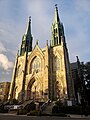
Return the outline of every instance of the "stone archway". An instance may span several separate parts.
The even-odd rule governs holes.
[[[31,98],[31,89],[35,81],[34,77],[33,79],[30,80],[27,87],[27,99],[30,100]]]
[[[37,79],[33,77],[29,82],[27,88],[27,99],[29,100],[40,101],[41,97],[42,97],[42,93],[41,84],[39,81],[38,79],[37,81]]]

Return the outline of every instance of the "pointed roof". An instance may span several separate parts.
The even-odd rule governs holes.
[[[20,55],[22,55],[26,52],[25,51],[29,52],[32,51],[32,40],[33,40],[31,32],[31,17],[29,17],[28,22],[28,23],[26,31],[23,36],[22,41],[20,52]]]
[[[56,3],[55,8],[55,12],[54,19],[54,23],[60,22],[58,11],[58,8]]]
[[[63,35],[63,40],[62,38],[64,44],[65,43],[64,39],[65,41],[64,34],[64,29],[63,25],[60,21],[59,16],[57,4],[55,6],[55,10],[54,21],[52,25],[52,34],[50,42],[51,47],[58,45],[62,44],[61,43],[61,39]]]
[[[30,35],[31,31],[31,15],[28,20],[28,23],[27,28],[25,34],[28,34],[29,33]]]
[[[36,56],[41,56],[43,59],[44,55],[42,51],[42,50],[37,43],[36,41],[36,44],[33,49],[31,53],[29,55],[31,56],[28,56],[32,59],[31,60]]]

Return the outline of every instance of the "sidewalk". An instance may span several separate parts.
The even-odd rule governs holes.
[[[72,118],[86,118],[90,119],[90,115],[86,116],[84,115],[80,115],[70,114],[69,116]]]

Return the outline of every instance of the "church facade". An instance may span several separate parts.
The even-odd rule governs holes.
[[[63,25],[60,20],[57,6],[55,6],[55,10],[54,21],[52,25],[52,29],[51,30],[52,34],[50,42],[50,45],[48,45],[48,41],[46,41],[46,43],[45,48],[41,49],[38,44],[38,41],[34,47],[33,49],[32,46],[32,40],[33,40],[31,32],[31,18],[29,18],[27,29],[24,35],[23,34],[22,42],[19,55],[17,54],[13,71],[12,80],[10,88],[9,97],[8,99],[17,99],[20,101],[30,100],[41,101],[47,101],[48,99],[55,100],[59,99],[63,101],[67,99],[72,100],[74,99],[74,87],[73,82],[71,77],[70,66],[69,61],[68,52],[65,40],[64,29]]]

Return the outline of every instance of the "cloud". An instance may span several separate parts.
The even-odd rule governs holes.
[[[5,53],[6,49],[2,43],[0,41],[0,53],[4,51]]]
[[[5,54],[0,54],[0,67],[4,69],[5,70],[11,69],[13,67],[13,63],[12,62],[8,60],[7,56],[3,55]]]
[[[6,70],[11,70],[13,62],[15,58],[16,53],[18,50],[21,43],[22,37],[25,31],[27,24],[29,15],[30,17],[31,15],[31,23],[33,39],[33,45],[35,45],[35,42],[37,38],[39,40],[39,44],[41,48],[44,47],[47,39],[50,41],[51,33],[51,27],[54,17],[54,6],[57,2],[58,6],[58,7],[60,18],[64,24],[65,28],[65,33],[66,41],[68,45],[69,53],[70,57],[70,61],[74,61],[76,60],[74,56],[79,55],[80,59],[86,60],[90,60],[90,50],[89,43],[90,45],[89,36],[90,20],[89,15],[90,17],[90,0],[72,0],[72,2],[70,1],[60,0],[62,1],[54,0],[26,0],[19,0],[14,1],[10,0],[2,0],[2,3],[1,0],[0,0],[0,67],[4,69],[4,73],[6,73]],[[6,75],[2,75],[3,78]],[[2,56],[3,59],[1,59]]]
[[[29,1],[24,3],[27,4],[24,6],[27,6],[27,11],[28,15],[31,15],[31,19],[32,19],[31,23],[32,27],[32,32],[34,40],[33,39],[34,46],[35,44],[36,39],[40,40],[39,41],[40,48],[41,47],[45,47],[45,44],[47,39],[50,40],[50,36],[51,30],[50,32],[51,26],[52,25],[51,18],[55,15],[54,14],[54,9],[53,12],[53,13],[51,12],[51,9],[54,8],[53,2],[52,0],[48,1],[37,0],[31,1],[27,0]],[[53,16],[51,15],[52,14],[53,14],[54,15]]]
[[[22,26],[20,30],[20,26],[18,24],[11,22],[7,22],[9,21],[5,22],[3,21],[2,23],[0,20],[0,53],[2,53],[8,57],[11,61],[14,61],[16,54],[19,48],[19,44],[21,43],[21,36],[23,35],[22,28]]]
[[[68,46],[70,57],[70,61],[74,61],[76,60],[75,56],[78,55],[81,59],[86,60],[85,57],[87,55],[89,56],[89,51],[90,53],[89,46],[89,41],[87,27],[88,24],[87,25],[86,21],[88,22],[88,14],[87,17],[85,13],[89,11],[90,1],[88,0],[82,0],[82,3],[81,0],[76,0],[72,3],[74,4],[68,2],[67,9],[62,9],[65,8],[65,2],[63,2],[61,10],[58,7],[59,11],[60,19],[62,19],[62,21],[65,25],[66,31],[65,29],[66,43],[67,41],[69,48]],[[54,15],[54,6],[55,2],[50,3],[48,3],[52,1],[40,1],[42,0],[32,1],[32,2],[28,0],[30,2],[26,3],[26,4],[28,12],[32,17],[32,31],[34,38],[34,40],[39,39],[40,48],[41,47],[45,47],[46,38],[47,40],[48,38],[50,42],[51,30],[51,26],[53,21]],[[60,2],[57,2],[58,6],[60,5]],[[89,59],[89,57],[87,58]]]

